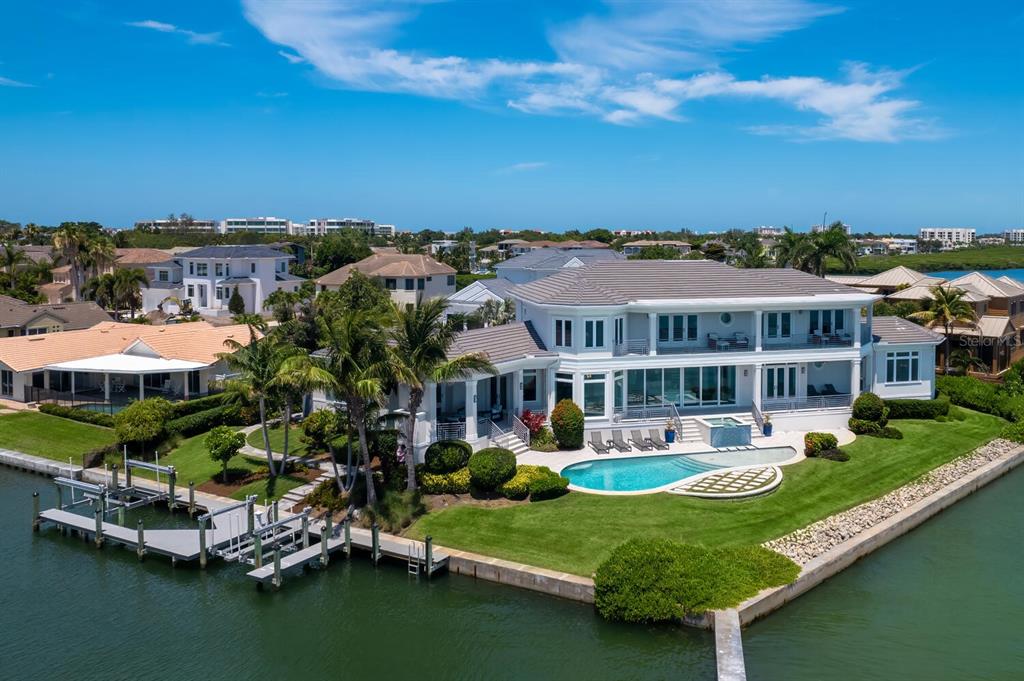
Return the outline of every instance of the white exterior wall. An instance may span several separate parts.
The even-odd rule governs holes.
[[[405,283],[406,277],[400,277],[394,278],[396,282],[396,289],[388,291],[393,301],[401,305],[408,304],[415,304],[420,297],[424,300],[437,297],[447,297],[456,291],[456,286],[453,282],[450,286],[447,281],[448,275],[441,274],[428,277],[412,277],[414,290],[405,290]],[[420,290],[416,288],[418,278],[425,278],[424,289]],[[385,278],[377,278],[381,285],[385,286]]]
[[[240,294],[246,302],[246,313],[262,313],[265,298],[275,290],[301,284],[301,282],[276,282],[277,268],[281,262],[288,263],[288,257],[281,258],[234,258],[230,259],[202,258],[182,258],[183,269],[182,284],[183,296],[191,298],[193,307],[198,312],[215,313],[228,310],[229,296],[220,299],[216,299],[216,288],[222,280],[230,278],[226,273],[220,276],[216,276],[216,263],[230,265],[230,277],[244,277],[252,279],[255,283],[227,284],[232,287],[238,285]],[[200,305],[199,285],[206,285],[206,305]],[[207,276],[200,276],[189,272],[198,272],[199,263],[207,264]],[[188,295],[188,285],[194,286],[192,297]],[[251,270],[255,263],[255,273]],[[196,270],[192,269],[194,263]]]
[[[912,345],[894,345],[880,344],[873,347],[871,391],[883,398],[892,399],[931,399],[934,394],[936,370],[935,357],[935,346],[930,344]],[[920,353],[919,370],[919,381],[906,383],[887,383],[887,352],[916,351]]]

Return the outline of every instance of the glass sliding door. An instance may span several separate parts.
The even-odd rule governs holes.
[[[683,406],[695,406],[700,404],[700,398],[701,394],[700,387],[700,367],[688,367],[683,369]]]
[[[627,407],[631,408],[644,406],[645,393],[644,390],[644,370],[629,370],[627,373]]]
[[[652,406],[660,404],[662,399],[662,369],[646,369],[646,387],[645,392],[647,405]]]
[[[623,371],[616,371],[614,374],[614,407],[615,413],[620,413],[623,411],[625,392],[625,377]]]
[[[722,366],[720,374],[720,404],[727,405],[731,405],[736,403],[736,366]]]
[[[673,404],[677,406],[682,406],[680,384],[680,370],[675,368],[666,368],[663,374],[663,397],[665,402]]]
[[[584,417],[595,417],[604,416],[605,412],[605,374],[601,373],[594,373],[592,374],[584,374],[584,388],[583,392],[584,412]]]
[[[718,399],[719,367],[715,366],[701,367],[701,405],[717,404]]]

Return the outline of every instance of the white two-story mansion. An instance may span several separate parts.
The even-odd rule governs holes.
[[[722,414],[769,415],[777,431],[845,428],[855,396],[866,389],[888,398],[931,398],[934,390],[935,345],[943,340],[940,335],[899,318],[873,318],[871,305],[882,297],[791,269],[738,269],[712,261],[605,261],[509,288],[508,295],[517,301],[517,323],[462,332],[451,353],[484,352],[500,372],[497,376],[480,375],[428,389],[416,434],[416,451],[433,440],[457,437],[483,447],[495,431],[515,429],[515,418],[525,409],[547,413],[562,399],[573,399],[584,412],[587,429],[663,424],[667,416],[689,417]]]

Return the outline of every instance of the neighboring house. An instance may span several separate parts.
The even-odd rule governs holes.
[[[89,328],[99,323],[112,321],[110,316],[101,308],[92,302],[69,303],[37,305],[6,296],[0,295],[0,337],[28,336]]]
[[[74,291],[72,281],[71,269],[69,265],[64,265],[52,268],[51,273],[52,281],[38,286],[40,294],[46,298],[48,303],[53,304],[71,301],[74,295]]]
[[[549,276],[568,268],[576,268],[588,266],[598,262],[609,261],[620,261],[626,259],[624,254],[608,249],[576,249],[546,248],[529,252],[495,264],[494,269],[498,277],[517,284],[526,283]]]
[[[251,339],[247,325],[216,326],[203,322],[166,326],[154,326],[105,322],[88,329],[43,335],[0,339],[0,397],[29,402],[56,400],[78,403],[117,404],[154,395],[175,399],[193,397],[209,393],[209,382],[226,369],[217,354],[227,351],[225,341],[232,339],[246,345]]]
[[[201,246],[178,255],[182,270],[181,285],[167,290],[167,295],[190,300],[193,310],[201,314],[215,316],[226,316],[231,314],[227,306],[233,293],[236,289],[244,301],[246,313],[263,314],[266,298],[276,290],[298,291],[304,279],[288,273],[288,263],[295,257],[267,246],[254,245],[226,246]]]
[[[389,253],[375,253],[361,261],[344,266],[325,275],[316,280],[318,291],[338,290],[355,270],[380,283],[389,293],[395,302],[401,304],[416,304],[418,300],[436,297],[446,297],[455,292],[457,270],[426,255]]]
[[[500,302],[511,299],[508,292],[513,283],[505,279],[495,278],[477,280],[462,289],[450,294],[447,298],[448,303],[447,314],[459,313],[468,315],[474,313],[488,300]]]
[[[692,247],[688,242],[673,240],[638,240],[623,244],[623,254],[627,256],[636,255],[645,248],[658,246],[677,250],[681,254],[687,254],[691,251]]]
[[[931,276],[903,266],[899,266],[874,275],[869,276],[851,275],[829,275],[825,278],[831,281],[863,289],[869,292],[886,295],[911,286],[934,286],[945,282],[944,278]]]
[[[508,290],[517,303],[517,323],[460,333],[452,354],[483,351],[499,369],[497,376],[477,375],[428,390],[423,410],[426,421],[417,432],[416,451],[432,440],[462,437],[479,447],[517,427],[514,419],[524,408],[548,414],[559,400],[572,399],[583,410],[587,429],[658,427],[678,413],[684,431],[695,429],[695,417],[728,414],[745,424],[769,414],[779,431],[845,428],[855,397],[866,389],[888,397],[931,398],[934,390],[935,346],[942,336],[900,320],[873,318],[872,305],[881,297],[790,269],[736,269],[715,261],[603,261],[584,268],[573,268]]]

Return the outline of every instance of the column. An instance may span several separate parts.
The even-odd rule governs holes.
[[[856,348],[860,348],[862,339],[861,328],[860,308],[855,308],[850,312],[854,320],[852,324],[853,328],[853,346]]]
[[[755,310],[754,315],[755,333],[754,331],[755,341],[754,349],[758,352],[762,351],[762,347],[763,311],[759,310]]]
[[[615,390],[614,371],[605,372],[605,418],[611,421],[614,416]]]
[[[466,440],[472,443],[478,438],[477,431],[477,379],[470,379],[465,382],[465,412]]]
[[[140,401],[145,399],[144,374],[139,374],[137,378],[139,382],[139,399]]]
[[[508,405],[511,415],[518,416],[521,410],[522,400],[522,392],[523,372],[521,368],[512,372],[510,383],[510,405]]]
[[[556,385],[555,374],[556,372],[552,367],[544,370],[545,382],[545,386],[547,394],[546,412],[549,416],[555,405],[556,393]]]
[[[867,331],[870,335],[872,329],[873,319],[873,305],[869,305],[867,308],[866,325],[867,323]]]
[[[189,384],[190,372],[186,371],[181,374],[183,381],[183,396],[185,400],[188,400],[190,396],[189,393]]]
[[[850,391],[852,399],[856,399],[860,392],[860,387],[861,365],[860,359],[851,360],[851,376],[850,380],[851,384]]]
[[[649,343],[649,355],[657,355],[658,325],[658,317],[657,313],[651,312],[648,313],[649,323],[649,331],[648,335]]]
[[[72,402],[74,399],[76,387],[75,384],[75,372],[71,370],[70,375],[70,382],[71,394]]]
[[[48,369],[44,369],[44,377],[43,386],[45,390],[50,390],[50,372]]]
[[[423,437],[417,438],[414,432],[414,442],[420,443],[424,441],[428,443],[434,441],[435,435],[435,428],[437,420],[437,405],[436,401],[437,387],[435,383],[426,383],[421,408],[423,415],[423,421],[417,424],[417,428],[423,432]],[[411,448],[411,444],[406,445]]]
[[[110,376],[108,372],[104,372],[104,398],[106,402],[110,402]]]
[[[753,371],[753,388],[752,397],[754,406],[756,406],[758,410],[761,410],[762,400],[762,388],[763,366],[758,365],[754,365],[752,369]]]

